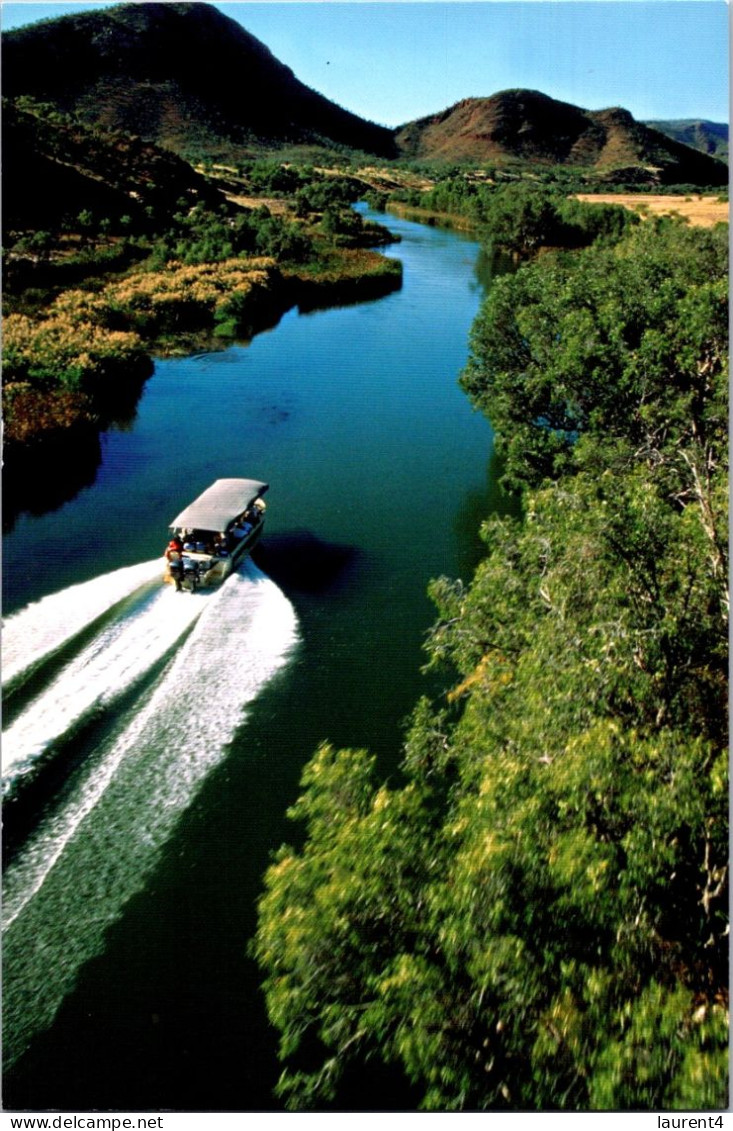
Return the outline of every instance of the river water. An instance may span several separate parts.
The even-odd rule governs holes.
[[[420,673],[423,637],[434,617],[425,586],[438,574],[468,578],[479,556],[478,523],[503,502],[493,480],[491,431],[457,387],[470,327],[491,272],[477,245],[462,235],[389,217],[386,222],[403,240],[386,251],[404,262],[403,288],[379,301],[303,314],[291,310],[274,329],[227,350],[158,362],[131,422],[104,433],[95,480],[49,513],[18,515],[4,541],[5,824],[4,927],[5,1108],[212,1111],[275,1110],[276,1036],[267,1026],[256,970],[246,954],[262,877],[273,849],[299,835],[286,819],[304,765],[321,741],[370,748],[384,777],[397,776],[405,719],[421,693],[438,689]],[[218,591],[183,595],[160,585],[160,561],[168,520],[215,478],[233,475],[264,479],[271,484],[265,539],[251,560]],[[376,1109],[401,1099],[384,1093],[371,1096]]]

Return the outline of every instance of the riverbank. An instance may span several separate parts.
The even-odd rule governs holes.
[[[439,227],[471,234],[475,233],[479,226],[475,219],[469,216],[451,212],[443,212],[390,200],[387,206],[387,211],[408,221],[427,225],[431,227]]]
[[[495,237],[500,244],[509,235],[510,244],[505,244],[505,250],[520,253],[520,258],[540,246],[544,249],[582,245],[585,241],[584,230],[603,224],[600,213],[604,206],[611,223],[610,206],[623,209],[643,219],[659,216],[675,217],[695,227],[710,228],[719,223],[727,223],[729,218],[729,202],[723,195],[697,194],[692,195],[636,193],[579,193],[568,195],[559,209],[555,207],[557,218],[564,219],[565,210],[571,224],[581,218],[580,231],[561,234],[562,224],[556,223],[553,235],[541,228],[545,220],[531,217],[531,206],[521,218],[519,213],[525,206],[521,200],[521,185],[517,192],[514,213],[500,214],[491,219],[492,194],[484,198],[484,208],[476,207],[482,191],[463,197],[460,192],[448,197],[448,208],[430,208],[430,193],[427,194],[426,206],[390,199],[385,206],[388,212],[414,222],[478,235],[483,230],[494,228],[504,229]],[[533,229],[533,247],[510,246],[520,229]],[[582,207],[592,206],[583,219],[571,210],[574,201]],[[464,206],[467,212],[457,211]]]
[[[385,774],[358,732],[342,747],[322,741],[301,775],[301,793],[288,812],[299,824],[268,867],[253,952],[260,965],[268,1013],[283,1050],[277,1094],[292,1112],[324,1106],[356,1109],[352,1082],[381,1064],[410,1080],[413,1106],[423,1111],[723,1109],[728,1085],[727,859],[729,846],[727,496],[728,230],[697,230],[679,222],[627,224],[625,213],[615,233],[559,256],[540,255],[492,284],[470,331],[470,356],[459,383],[492,427],[504,480],[520,492],[521,521],[483,515],[484,556],[470,575],[442,573],[430,586],[438,618],[424,638],[428,670],[442,682],[432,702],[423,691],[405,729],[401,776]],[[537,196],[519,216],[554,227],[555,212],[533,212]]]

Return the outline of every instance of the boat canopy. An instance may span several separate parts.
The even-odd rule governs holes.
[[[268,490],[268,484],[256,480],[235,478],[218,479],[179,514],[170,524],[170,528],[223,532],[234,519],[245,511]]]

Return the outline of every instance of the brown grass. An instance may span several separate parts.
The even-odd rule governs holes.
[[[266,206],[272,215],[288,216],[292,211],[292,208],[288,201],[283,199],[260,196],[248,196],[235,194],[224,190],[224,195],[230,202],[247,209],[255,209]]]
[[[356,175],[377,190],[390,191],[397,189],[416,189],[421,192],[426,192],[434,186],[435,181],[408,170],[389,170],[375,166],[364,166],[357,170]]]
[[[696,195],[688,197],[664,195],[640,194],[610,194],[578,194],[577,199],[591,203],[620,204],[643,215],[649,213],[660,215],[669,215],[676,214],[688,219],[689,223],[694,226],[711,227],[720,222],[729,222],[729,206],[727,201],[721,201],[715,196]]]
[[[443,226],[451,229],[468,232],[475,232],[477,225],[476,220],[466,215],[435,211],[417,206],[408,205],[398,201],[389,201],[387,211],[406,219],[432,226]]]

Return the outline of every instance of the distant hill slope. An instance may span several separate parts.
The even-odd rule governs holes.
[[[7,32],[2,38],[3,86],[6,95],[27,94],[83,116],[88,122],[135,133],[188,157],[223,154],[254,143],[343,145],[387,157],[394,152],[393,132],[363,120],[305,86],[256,39],[234,21],[208,4],[147,2],[64,16]]]
[[[189,208],[196,204],[223,205],[224,197],[179,157],[130,135],[85,126],[59,114],[23,109],[3,99],[2,157],[5,169],[13,172],[3,178],[3,227],[6,237],[24,230],[56,229],[65,222],[74,222],[82,210],[91,210],[97,218],[106,217],[115,229],[123,217],[128,217],[128,231],[144,230],[153,221],[159,224],[179,209],[183,200]]]
[[[648,121],[645,124],[680,142],[724,161],[728,162],[729,128],[728,123],[720,123],[699,119],[683,119],[681,120],[670,120]]]
[[[712,157],[698,152],[635,120],[627,110],[615,108],[591,112],[531,90],[508,90],[486,98],[468,98],[440,113],[406,124],[397,131],[396,139],[402,155],[421,159],[505,163],[513,161],[593,167],[599,172],[634,168],[646,170],[648,179],[660,183],[688,183],[717,186],[728,182],[727,167]]]
[[[728,185],[728,171],[723,163],[636,120],[623,108],[588,111],[531,90],[509,90],[484,98],[466,99],[443,111],[393,130],[369,122],[341,108],[301,83],[265,46],[234,21],[207,3],[162,3],[149,0],[48,20],[9,32],[2,36],[3,90],[7,96],[29,95],[100,127],[126,130],[192,161],[206,157],[230,160],[264,150],[299,144],[360,150],[381,158],[401,157],[444,163],[463,161],[478,163],[567,165],[591,170],[600,179],[653,184]]]

